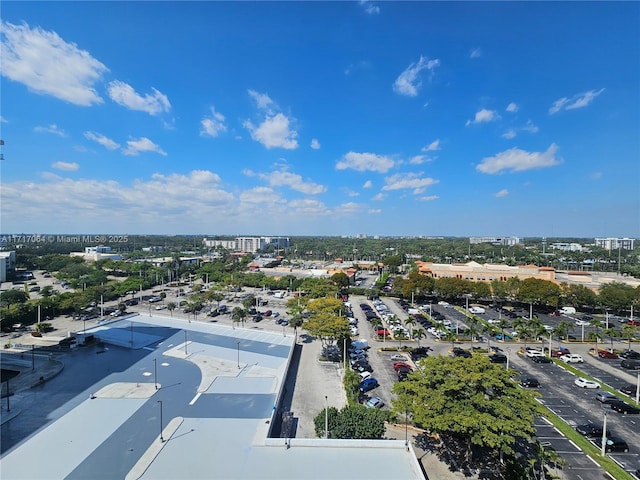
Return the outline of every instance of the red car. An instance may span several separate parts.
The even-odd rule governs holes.
[[[554,357],[558,358],[566,354],[568,354],[570,353],[569,349],[563,348],[561,349],[552,349],[551,352],[551,356]]]
[[[618,357],[619,356],[615,353],[611,352],[607,350],[600,350],[598,351],[598,355],[600,358],[611,359],[617,359]]]
[[[378,328],[376,331],[377,335],[380,336],[390,336],[390,332],[387,329],[383,328]]]
[[[394,370],[398,371],[398,370],[403,368],[412,370],[412,367],[408,364],[404,362],[395,362],[393,366]]]

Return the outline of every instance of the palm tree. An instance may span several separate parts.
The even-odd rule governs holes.
[[[589,325],[593,327],[595,332],[591,332],[589,336],[593,338],[595,341],[595,348],[594,352],[596,356],[598,353],[598,339],[602,337],[601,336],[600,330],[602,327],[602,322],[600,318],[593,318],[590,322],[589,320]]]
[[[173,310],[175,310],[177,306],[175,302],[168,302],[166,306],[170,313],[170,314],[172,318],[172,314]]]
[[[498,328],[500,328],[502,336],[502,340],[504,341],[505,339],[505,335],[504,331],[506,327],[507,328],[511,326],[510,322],[507,319],[503,318],[499,321],[498,326]]]
[[[447,329],[445,333],[444,339],[447,341],[451,341],[452,346],[452,350],[455,346],[455,342],[458,338],[458,334],[456,332]]]
[[[484,323],[486,324],[483,324],[481,329],[481,333],[487,337],[487,347],[490,351],[490,345],[491,337],[499,331],[497,327],[492,324],[488,323]],[[503,334],[503,340],[504,338],[504,332]]]
[[[613,327],[609,327],[603,331],[603,334],[607,336],[610,340],[610,351],[613,352],[613,339],[618,337],[622,334],[618,330]],[[596,350],[596,356],[598,352]]]
[[[569,332],[573,332],[574,328],[574,324],[571,323],[563,320],[558,325],[553,331],[560,339],[565,338],[563,339],[568,339]]]
[[[240,322],[242,322],[244,327],[244,320],[246,316],[246,312],[243,308],[239,307],[234,307],[231,314],[232,320],[234,324]]]
[[[415,326],[417,323],[416,319],[412,316],[411,315],[404,321],[405,325],[405,326],[410,327],[408,329],[411,335],[412,330],[411,327],[415,327]]]
[[[622,326],[622,338],[628,341],[628,348],[630,351],[631,347],[631,340],[635,338],[635,335],[638,330],[638,327],[633,325],[626,324]]]
[[[416,328],[418,329],[413,329],[412,333],[412,337],[417,340],[418,343],[418,347],[420,347],[420,341],[421,339],[426,337],[426,332],[422,329],[420,328]]]

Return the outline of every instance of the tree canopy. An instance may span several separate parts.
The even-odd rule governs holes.
[[[329,438],[350,439],[381,439],[385,432],[385,422],[389,417],[389,411],[370,408],[355,404],[347,406],[338,411],[335,407],[330,407],[327,411],[323,410],[314,418],[315,432],[318,437],[324,437],[325,433],[325,414],[327,415],[329,435]]]
[[[513,372],[490,362],[486,356],[475,356],[471,358],[452,358],[439,356],[425,358],[419,361],[419,368],[404,381],[395,384],[392,391],[398,397],[393,403],[393,410],[398,413],[410,412],[416,425],[459,442],[466,447],[468,461],[471,456],[473,446],[488,447],[509,454],[514,454],[514,445],[517,437],[530,438],[535,432],[534,417],[542,412],[542,408],[535,400],[534,393],[521,388],[511,379]]]

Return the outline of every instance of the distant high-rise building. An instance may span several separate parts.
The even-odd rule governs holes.
[[[518,237],[470,237],[470,244],[490,243],[494,245],[509,246],[513,246],[521,243],[521,239]]]
[[[233,240],[210,240],[206,238],[203,239],[203,244],[207,247],[211,248],[221,246],[229,250],[242,252],[255,253],[265,250],[270,246],[273,246],[277,249],[282,249],[290,247],[290,239],[287,237],[237,237]]]
[[[628,238],[614,238],[610,237],[608,238],[595,238],[595,246],[607,250],[615,250],[619,249],[626,250],[634,250],[634,239]]]

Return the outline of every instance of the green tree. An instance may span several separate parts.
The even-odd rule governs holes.
[[[385,423],[389,418],[389,411],[371,408],[367,408],[362,405],[357,404],[353,405],[349,405],[340,410],[335,409],[335,407],[328,408],[328,413],[323,410],[314,418],[315,432],[318,437],[324,437],[325,431],[325,412],[328,414],[329,437],[343,439],[379,439],[383,437],[386,428]]]
[[[338,289],[330,279],[318,278],[309,277],[304,279],[299,288],[311,298],[335,297],[338,291]]]
[[[563,320],[556,327],[552,332],[557,335],[559,339],[567,339],[570,332],[574,332],[574,324]]]
[[[589,325],[594,329],[593,331],[588,333],[590,334],[587,336],[595,341],[595,349],[594,351],[597,356],[598,350],[598,342],[602,337],[601,328],[602,330],[602,319],[596,317],[589,321]]]
[[[418,345],[419,348],[420,346],[420,340],[426,337],[426,332],[421,328],[417,328],[412,330],[412,337],[417,341]]]
[[[240,307],[234,307],[232,310],[231,314],[232,320],[234,324],[241,322],[244,326],[245,317],[247,316],[247,312],[243,309]]]
[[[517,299],[522,302],[537,305],[547,305],[557,307],[559,303],[561,295],[561,288],[556,284],[549,281],[533,278],[527,278],[520,283]]]
[[[167,308],[169,311],[172,318],[172,313],[176,308],[177,306],[175,302],[168,302],[167,304]]]
[[[420,359],[420,369],[410,374],[407,380],[394,385],[391,392],[398,396],[393,402],[393,411],[399,414],[410,412],[416,425],[433,433],[451,438],[464,446],[467,461],[471,460],[472,446],[487,447],[513,455],[516,438],[530,439],[535,433],[534,418],[544,410],[535,400],[536,393],[518,387],[511,378],[512,372],[492,363],[485,356],[475,356],[471,358],[452,358],[439,356]]]
[[[629,285],[617,282],[613,282],[603,285],[600,289],[598,296],[598,300],[601,305],[612,309],[618,312],[624,311],[630,308],[636,297],[636,289]]]
[[[331,280],[334,284],[334,285],[338,287],[339,290],[345,288],[349,287],[350,283],[349,277],[346,273],[342,272],[337,272],[339,273],[336,273],[331,276]]]
[[[631,342],[635,337],[638,331],[638,327],[633,325],[628,324],[624,324],[622,327],[621,332],[622,338],[628,342],[628,349],[631,349]]]

